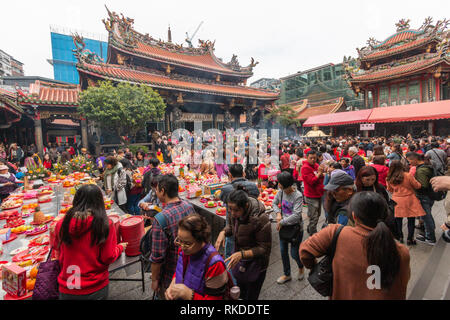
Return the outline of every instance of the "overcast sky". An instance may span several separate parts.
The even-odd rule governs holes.
[[[341,63],[344,55],[357,56],[355,48],[365,46],[369,36],[381,41],[396,32],[395,23],[402,18],[410,18],[411,28],[419,28],[427,16],[432,16],[435,21],[450,17],[450,0],[370,0],[326,0],[318,1],[258,0],[229,0],[225,1],[207,0],[142,0],[78,0],[74,1],[59,0],[3,1],[0,7],[0,48],[25,64],[24,69],[26,74],[53,78],[53,68],[47,61],[51,57],[50,24],[72,29],[80,29],[88,32],[106,35],[106,30],[101,20],[107,17],[105,4],[112,10],[134,19],[136,31],[167,40],[167,27],[171,25],[173,42],[184,43],[185,32],[192,34],[200,22],[204,21],[193,42],[196,47],[199,40],[216,40],[215,54],[227,63],[233,54],[237,54],[241,65],[248,65],[251,57],[260,62],[254,70],[254,76],[249,80],[254,81],[262,77],[278,78],[327,63]]]

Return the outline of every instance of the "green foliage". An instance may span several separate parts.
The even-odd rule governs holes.
[[[293,110],[292,106],[286,105],[280,105],[282,106],[277,106],[271,110],[271,112],[264,117],[267,117],[265,118],[270,120],[271,119],[279,123],[283,126],[288,127],[293,125],[298,126],[300,125],[300,120],[294,119],[297,115],[295,111]]]
[[[159,94],[148,86],[139,86],[126,83],[120,83],[116,85],[108,81],[101,81],[97,87],[90,87],[80,94],[80,103],[78,109],[80,113],[84,115],[90,120],[94,121],[104,128],[114,131],[120,136],[128,135],[134,137],[139,130],[145,129],[147,121],[159,121],[164,115],[166,106],[163,100]]]
[[[129,145],[128,147],[133,154],[135,155],[137,151],[141,150],[142,151],[146,154],[150,153],[149,152],[149,150],[147,146],[141,145]]]

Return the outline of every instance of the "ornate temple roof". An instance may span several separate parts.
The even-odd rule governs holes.
[[[297,119],[301,120],[305,120],[312,116],[324,114],[334,113],[340,109],[343,105],[344,104],[344,100],[343,96],[338,98],[331,101],[324,101],[320,103],[317,103],[313,105],[309,105],[299,112],[296,118]]]
[[[38,80],[34,83],[30,84],[29,95],[18,95],[18,102],[23,105],[37,104],[38,105],[63,106],[78,106],[78,101],[80,89],[80,85],[67,85],[50,83],[44,82]]]
[[[404,77],[422,73],[435,73],[438,77],[441,71],[447,71],[450,66],[450,56],[449,47],[450,31],[446,29],[450,22],[447,20],[438,21],[435,25],[431,18],[427,18],[423,24],[419,29],[415,30],[409,29],[409,20],[402,20],[396,24],[397,28],[397,32],[382,42],[380,42],[372,38],[367,42],[368,46],[361,49],[357,49],[359,56],[358,60],[344,57],[345,74],[344,77],[355,92],[359,92],[359,85],[372,83]]]
[[[336,99],[329,100],[313,103],[309,103],[307,99],[296,101],[275,107],[275,108],[283,106],[289,106],[293,109],[291,110],[296,113],[295,119],[300,120],[305,120],[312,116],[324,114],[334,113],[340,109],[344,104],[345,102],[343,97],[340,97]]]
[[[11,113],[15,116],[20,118],[24,111],[21,107],[21,106],[17,104],[17,95],[14,93],[0,88],[0,109],[4,109]]]
[[[109,34],[109,45],[122,52],[167,63],[215,73],[248,78],[253,75],[252,71],[254,66],[258,63],[252,59],[251,63],[245,67],[240,66],[235,54],[229,63],[224,63],[214,55],[214,46],[215,42],[198,40],[200,45],[197,49],[191,46],[185,47],[174,43],[155,39],[148,35],[144,35],[133,29],[134,20],[123,16],[119,17],[115,12],[111,12],[107,9],[109,18],[103,21]]]
[[[168,76],[131,69],[123,66],[101,63],[90,64],[88,63],[79,63],[77,67],[80,73],[85,73],[97,77],[110,80],[132,82],[138,84],[145,84],[155,88],[174,89],[187,92],[193,92],[224,96],[250,98],[254,98],[273,101],[277,99],[280,94],[273,92],[265,91],[246,86],[230,85],[226,85],[214,83],[203,83],[180,79],[178,79]]]
[[[412,50],[416,48],[419,48],[432,42],[439,43],[439,40],[436,38],[423,38],[419,39],[389,48],[390,49],[375,51],[365,56],[360,60],[367,61],[371,61],[379,59],[393,55],[398,54]]]
[[[380,68],[372,70],[359,74],[352,74],[351,83],[373,82],[398,78],[414,74],[428,69],[442,64],[450,66],[450,59],[447,57],[442,57],[439,55],[434,55],[434,57],[424,57],[415,61],[408,63],[401,63],[386,65],[385,68]]]
[[[397,28],[397,32],[381,42],[371,37],[367,42],[367,46],[357,50],[359,55],[360,62],[371,61],[405,52],[423,46],[432,42],[438,43],[447,37],[448,34],[447,27],[449,23],[446,19],[439,21],[435,24],[433,24],[433,19],[429,16],[418,30],[410,29],[409,20],[402,19],[396,24]]]

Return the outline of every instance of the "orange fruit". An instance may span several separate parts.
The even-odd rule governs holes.
[[[28,280],[27,280],[26,284],[26,288],[28,291],[32,291],[33,290],[35,285],[36,279],[30,279]]]
[[[32,268],[30,272],[30,277],[31,279],[35,279],[37,276],[38,271],[38,267],[36,266]]]

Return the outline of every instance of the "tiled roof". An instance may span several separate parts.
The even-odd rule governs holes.
[[[187,66],[202,70],[214,71],[222,74],[243,75],[251,76],[251,72],[241,72],[235,71],[222,65],[214,58],[210,52],[203,55],[186,54],[174,52],[160,48],[141,42],[137,42],[137,48],[133,50],[118,47],[117,49],[131,53],[137,53],[145,56],[154,58],[167,63],[176,64]]]
[[[378,59],[384,57],[403,52],[416,48],[428,43],[429,42],[433,41],[433,39],[431,38],[424,38],[416,40],[397,46],[387,49],[372,53],[367,55],[360,60],[364,61]]]
[[[302,99],[304,100],[299,100],[276,106],[273,107],[274,110],[284,106],[288,106],[292,108],[292,111],[297,112],[299,112],[306,108],[308,103],[308,99]]]
[[[16,103],[17,96],[16,94],[7,90],[3,89],[0,88],[0,107],[2,107],[19,117],[24,112],[22,108]]]
[[[175,89],[188,92],[199,92],[208,94],[237,97],[263,99],[272,101],[278,99],[279,95],[278,93],[269,92],[245,86],[234,86],[183,81],[183,80],[174,79],[161,75],[130,69],[122,66],[109,64],[89,64],[86,63],[77,65],[79,72],[90,74],[97,77],[118,81],[123,81],[146,84],[152,87],[158,88]]]
[[[367,72],[364,74],[358,75],[354,75],[350,82],[354,83],[365,82],[371,82],[389,79],[410,75],[426,69],[430,67],[434,66],[443,62],[450,64],[450,62],[445,58],[441,58],[437,56],[429,59],[424,59],[414,62],[407,64],[401,65],[386,69],[372,72]]]
[[[296,119],[303,120],[307,119],[310,117],[325,114],[334,113],[339,110],[339,109],[343,104],[345,99],[341,97],[332,102],[327,101],[327,103],[317,106],[309,106],[300,111],[297,116]]]
[[[15,100],[16,98],[16,94],[7,90],[0,88],[0,95],[4,95],[2,96],[7,97]]]
[[[51,124],[56,125],[60,125],[73,126],[77,126],[75,127],[81,126],[77,123],[76,123],[69,119],[55,119]]]
[[[379,45],[374,48],[376,48],[387,47],[399,42],[400,42],[417,37],[418,35],[422,33],[423,32],[412,30],[404,30],[393,35],[388,38]]]
[[[80,89],[79,85],[69,85],[55,84],[43,82],[38,80],[34,83],[30,84],[30,94],[26,97],[19,97],[19,102],[22,104],[53,105],[58,106],[77,106]]]

